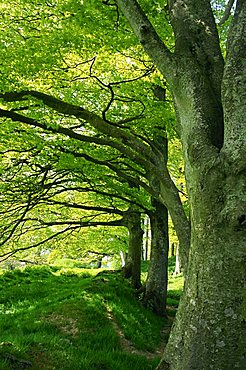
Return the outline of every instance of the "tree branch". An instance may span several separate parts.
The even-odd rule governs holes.
[[[34,221],[39,222],[42,227],[57,226],[62,226],[66,225],[73,226],[77,226],[81,228],[84,227],[88,227],[107,226],[123,226],[122,219],[109,221],[92,221],[88,220],[86,221],[76,220],[56,221],[44,221],[38,218],[29,218],[23,221]],[[95,218],[100,215],[97,214],[96,215],[92,215],[89,217],[94,218]],[[35,228],[38,229],[38,227]]]
[[[25,100],[30,96],[40,100],[47,106],[59,113],[66,115],[74,116],[79,119],[82,119],[89,123],[100,132],[119,140],[126,146],[132,148],[140,155],[144,152],[146,157],[153,162],[155,157],[149,147],[136,137],[128,132],[107,122],[95,113],[76,105],[65,102],[50,95],[36,91],[28,90],[29,91],[13,92],[0,94],[0,98],[4,99],[5,101],[10,102]],[[1,109],[0,112],[0,116],[10,117],[13,120],[22,122],[39,127],[54,132],[63,133],[76,139],[81,140],[82,136],[69,129],[60,126],[56,128],[48,127],[47,126],[29,118],[18,114],[12,111],[8,111]]]
[[[138,178],[132,176],[127,174],[122,170],[108,161],[99,160],[91,156],[84,153],[80,153],[70,152],[71,153],[76,157],[80,157],[85,159],[93,163],[108,167],[109,168],[114,172],[121,178],[128,182],[129,184],[131,183],[137,185],[135,186],[140,186],[146,190],[149,194],[153,193],[152,189],[145,183]],[[141,175],[144,176],[143,172]]]
[[[78,230],[83,227],[87,227],[108,226],[125,226],[123,218],[122,219],[110,221],[89,221],[85,222],[75,221],[68,221],[46,222],[42,221],[41,224],[44,226],[61,226],[68,225],[66,228],[59,231],[55,233],[49,237],[44,239],[37,243],[26,247],[18,248],[0,255],[0,263],[17,253],[23,251],[38,247],[39,246],[57,237],[70,231]],[[35,219],[39,221],[41,220]]]
[[[166,77],[168,79],[172,78],[175,65],[174,60],[170,51],[160,38],[149,20],[136,0],[116,0],[116,2],[123,13],[129,22],[134,32],[141,43],[143,47],[147,53],[152,59],[156,65],[160,70]]]
[[[79,229],[79,226],[72,227],[74,228],[69,227],[56,233],[49,237],[35,244],[25,247],[17,248],[13,250],[0,255],[0,262],[2,262],[18,252],[19,252],[31,249],[39,246],[51,240],[60,235],[72,230],[76,230]]]
[[[46,204],[55,205],[61,205],[66,207],[71,208],[86,210],[108,212],[106,213],[122,215],[124,214],[124,211],[114,208],[105,207],[95,206],[90,206],[74,203],[65,202],[59,201],[51,200],[46,202],[48,203]]]
[[[232,8],[235,1],[236,0],[229,0],[227,4],[223,15],[221,19],[218,24],[220,26],[221,26],[226,22],[230,15],[231,11]]]

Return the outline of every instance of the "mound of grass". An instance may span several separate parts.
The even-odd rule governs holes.
[[[48,267],[31,267],[24,270],[16,270],[0,275],[0,282],[0,369],[5,370],[10,370],[26,368],[37,370],[45,369],[74,370],[78,369],[91,370],[98,369],[117,370],[136,369],[134,370],[154,369],[159,362],[160,354],[154,356],[154,351],[161,341],[161,331],[167,322],[143,308],[135,298],[132,288],[119,274],[102,273],[96,276],[90,275],[87,270],[81,276],[70,270],[61,274]],[[153,356],[149,356],[149,352],[153,352]]]

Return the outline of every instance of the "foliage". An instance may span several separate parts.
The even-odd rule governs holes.
[[[47,250],[58,246],[62,249],[70,249],[74,254],[82,243],[85,248],[89,243],[89,237],[84,238],[82,227],[102,222],[112,226],[133,203],[141,213],[151,211],[150,195],[154,193],[149,187],[149,175],[154,169],[146,167],[148,157],[153,156],[156,149],[153,145],[155,138],[163,133],[173,140],[169,170],[179,189],[183,191],[183,184],[178,184],[179,173],[177,168],[182,160],[178,148],[173,110],[170,103],[172,99],[164,80],[137,44],[137,40],[130,31],[126,21],[114,6],[103,6],[100,0],[77,2],[72,0],[60,3],[55,1],[24,2],[20,0],[1,4],[0,10],[3,15],[1,41],[4,55],[1,85],[2,108],[30,118],[34,125],[19,121],[1,120],[1,140],[0,144],[1,160],[1,225],[2,245],[8,244],[2,256],[6,257],[16,250],[32,246],[41,247],[45,240]],[[75,115],[68,110],[73,106],[82,107],[89,112],[93,121]],[[23,95],[16,99],[11,95],[14,90],[19,94],[24,90],[42,92],[49,100],[40,100],[40,95]],[[106,249],[124,249],[125,236],[116,243],[103,243]],[[162,36],[172,45],[169,25],[161,30]],[[90,246],[97,250],[97,233],[91,231]],[[163,16],[162,9],[154,7],[148,10],[154,11],[156,20]],[[164,102],[155,92],[159,89],[165,96]],[[99,22],[95,33],[94,21]],[[4,92],[11,98],[7,103]],[[65,110],[61,111],[63,101],[66,105]],[[159,165],[159,159],[150,159]],[[132,144],[134,138],[136,149]],[[94,124],[99,119],[100,124]],[[142,150],[148,150],[146,155]]]

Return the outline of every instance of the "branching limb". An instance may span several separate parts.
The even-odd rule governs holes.
[[[114,207],[114,208],[105,207],[95,206],[89,206],[82,204],[74,203],[70,203],[65,201],[61,201],[51,200],[46,202],[49,205],[60,205],[69,208],[79,209],[83,210],[94,211],[98,211],[105,212],[110,214],[114,214],[123,215],[124,211],[118,209]]]
[[[123,85],[127,83],[130,83],[135,82],[145,77],[154,72],[155,69],[153,65],[152,65],[145,70],[142,74],[136,77],[125,79],[118,81],[113,82],[105,83],[97,76],[92,73],[93,71],[93,67],[96,60],[96,57],[94,57],[91,64],[89,77],[95,79],[100,86],[104,89],[108,90],[110,94],[110,98],[106,106],[102,112],[102,116],[105,121],[113,125],[118,125],[114,123],[107,120],[106,115],[114,101],[122,101],[120,102],[126,101],[126,97],[120,97],[118,94],[116,97],[114,90],[113,91],[113,86],[118,86]],[[133,98],[129,99],[128,97],[127,101],[134,102],[138,102],[142,105],[143,109],[142,112],[136,117],[141,117],[145,108],[145,106],[143,102],[139,100],[137,100]],[[136,118],[132,117],[131,116],[130,121],[132,121]]]
[[[117,220],[105,221],[90,221],[103,214],[95,214],[97,215],[93,215],[89,216],[90,220],[83,221],[81,220],[75,220],[55,221],[45,221],[38,218],[29,218],[23,221],[28,221],[37,222],[42,226],[40,227],[61,226],[67,225],[71,226],[86,227],[108,226],[122,226],[122,219]],[[36,230],[38,230],[38,226],[36,226]],[[85,217],[83,218],[87,218],[89,217]]]
[[[173,71],[175,67],[173,58],[172,54],[166,45],[165,45],[156,32],[153,26],[142,9],[139,4],[136,0],[116,0],[119,7],[125,16],[128,20],[134,32],[141,43],[146,52],[147,52],[161,72],[168,78],[173,76]]]
[[[149,210],[137,201],[127,197],[127,195],[124,196],[112,191],[111,192],[103,190],[100,190],[100,187],[92,184],[91,184],[86,187],[78,186],[64,186],[64,188],[60,188],[57,190],[52,192],[51,196],[49,194],[42,199],[44,203],[48,201],[54,197],[58,195],[64,194],[68,192],[72,191],[80,193],[86,193],[88,192],[100,195],[107,198],[111,203],[113,207],[114,199],[121,200],[124,202],[127,202],[127,204],[131,204],[136,206],[143,210],[146,214]],[[48,188],[52,189],[53,185]],[[103,185],[103,189],[105,188]]]
[[[39,242],[26,247],[17,248],[11,251],[4,253],[1,255],[0,256],[0,262],[2,262],[12,256],[18,252],[24,251],[27,250],[38,247],[41,245],[45,244],[45,243],[50,241],[57,237],[70,231],[78,230],[80,227],[81,226],[76,226],[74,227],[68,227],[64,229],[59,231],[47,238],[46,238]]]
[[[81,107],[63,101],[47,94],[31,90],[29,91],[15,92],[0,94],[0,98],[10,102],[23,100],[30,96],[38,99],[41,101],[47,106],[59,113],[66,115],[74,116],[79,119],[82,119],[89,123],[100,132],[118,140],[117,146],[121,152],[126,152],[125,147],[131,148],[133,150],[138,154],[138,160],[144,160],[142,153],[144,153],[144,157],[148,159],[149,161],[154,162],[156,158],[148,146],[135,136],[118,127],[113,126],[95,113],[89,111]],[[8,110],[0,109],[0,117],[7,117],[13,120],[25,123],[29,125],[38,127],[56,133],[61,133],[77,140],[92,142],[94,141],[89,137],[81,135],[65,127],[59,126],[55,128],[46,125],[33,119]],[[135,161],[137,158],[131,158]]]
[[[65,226],[67,227],[53,234],[49,237],[44,239],[39,242],[25,247],[17,248],[11,251],[4,253],[0,256],[0,263],[17,253],[23,251],[38,247],[56,238],[61,235],[77,230],[78,232],[81,228],[86,227],[111,226],[124,226],[123,217],[122,219],[109,221],[61,221],[47,222],[37,219],[28,219],[25,221],[38,221],[40,224],[40,229],[51,226]],[[39,230],[39,227],[36,227],[35,230]]]
[[[4,245],[13,235],[18,227],[23,221],[23,220],[27,213],[31,208],[31,199],[29,198],[26,205],[23,210],[23,212],[21,216],[18,220],[13,226],[8,234],[0,244],[0,246]]]

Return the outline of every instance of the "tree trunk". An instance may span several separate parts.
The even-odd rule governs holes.
[[[141,285],[141,258],[143,238],[143,231],[141,227],[141,213],[137,212],[133,210],[128,210],[126,217],[126,226],[128,229],[129,234],[128,249],[127,259],[126,264],[123,268],[123,273],[126,278],[131,278],[131,281],[134,288],[138,289]]]
[[[127,253],[121,250],[120,253],[121,262],[121,266],[124,267],[126,264],[127,257]]]
[[[181,273],[181,269],[179,255],[179,245],[177,245],[176,250],[175,266],[175,268],[173,274],[175,276]]]
[[[104,257],[99,257],[97,261],[97,266],[95,267],[100,268],[102,267],[102,258]]]
[[[185,151],[186,172],[191,208],[192,233],[188,272],[183,295],[174,327],[164,355],[164,359],[158,369],[165,369],[168,362],[171,370],[203,370],[212,369],[217,370],[246,369],[246,220],[246,167],[245,163],[246,153],[245,91],[246,81],[245,67],[246,55],[245,49],[246,37],[246,3],[239,0],[228,42],[227,56],[222,83],[222,93],[224,137],[219,129],[221,125],[220,113],[215,110],[216,104],[204,82],[203,93],[196,92],[193,105],[193,112],[187,121],[188,109],[184,110],[179,96],[175,97],[183,130],[183,139]],[[187,71],[183,70],[187,82],[192,79],[187,77]],[[204,69],[202,79],[209,78]],[[187,98],[187,107],[192,105],[191,100]],[[186,89],[186,96],[190,95]],[[192,91],[191,85],[187,88]],[[216,88],[213,95],[216,96]]]
[[[165,206],[160,202],[153,200],[153,205],[155,208],[150,217],[152,239],[151,240],[151,250],[150,263],[148,273],[143,300],[143,304],[157,314],[161,316],[166,316],[167,283],[168,281],[168,249],[169,245],[168,232],[168,212]]]
[[[146,261],[148,260],[149,248],[151,238],[150,235],[150,227],[149,222],[150,224],[149,218],[150,217],[146,215],[144,219],[144,239],[143,250],[143,254],[142,259]]]
[[[150,262],[143,300],[143,304],[157,314],[161,316],[166,316],[167,282],[168,284],[168,253],[169,247],[168,224],[168,210],[161,202],[153,198],[152,200],[152,204],[155,210],[150,214],[151,236],[151,249]],[[154,138],[155,145],[162,154],[162,156],[166,164],[168,160],[168,141],[164,133],[164,136],[159,135]],[[156,181],[152,178],[152,182]]]
[[[176,244],[172,243],[171,248],[171,256],[174,257],[175,255],[175,245]]]
[[[170,370],[205,370],[210,369],[219,370],[246,369],[246,304],[245,281],[246,272],[245,255],[246,246],[245,225],[240,224],[240,219],[234,226],[221,216],[221,208],[218,203],[211,202],[211,197],[202,198],[204,193],[200,193],[200,202],[193,211],[192,231],[192,241],[189,267],[185,287],[185,291],[181,301],[175,323],[164,355],[164,359],[158,369],[166,369],[166,363],[170,364]],[[241,195],[246,193],[245,185],[234,192],[234,199]],[[216,192],[215,188],[210,187],[207,195],[212,192]],[[218,188],[216,196],[221,197],[220,189]],[[244,184],[246,183],[246,179],[244,175]]]
[[[245,225],[246,205],[246,173],[242,166],[243,151],[238,151],[234,161],[233,155],[228,156],[227,147],[217,148],[210,142],[210,133],[203,132],[210,119],[215,123],[216,117],[210,99],[206,100],[205,95],[196,93],[196,100],[207,106],[207,110],[201,106],[189,113],[191,99],[187,99],[187,109],[183,109],[184,99],[180,104],[180,97],[177,93],[176,100],[180,121],[184,130],[184,150],[186,169],[186,176],[191,212],[191,243],[188,268],[186,275],[185,289],[172,332],[161,363],[157,370],[166,369],[168,363],[171,370],[217,370],[246,369],[246,294],[245,289],[246,263],[246,229]],[[227,124],[238,127],[232,115],[228,120]],[[245,112],[240,121],[245,125]],[[233,144],[231,140],[230,152]]]
[[[190,204],[191,222],[191,242],[189,254],[183,252],[183,246],[188,244],[182,237],[183,226],[177,222],[177,215],[171,201],[167,202],[180,242],[180,254],[188,263],[184,293],[179,308],[175,323],[163,359],[158,369],[183,370],[246,370],[246,201],[246,123],[245,119],[246,53],[246,0],[237,0],[231,27],[228,34],[226,60],[224,64],[215,20],[210,1],[196,0],[168,0],[169,17],[175,40],[175,49],[172,53],[160,38],[136,0],[117,0],[117,3],[129,21],[136,35],[151,58],[165,77],[172,91],[176,113],[178,130],[182,142],[185,164],[185,173]]]

